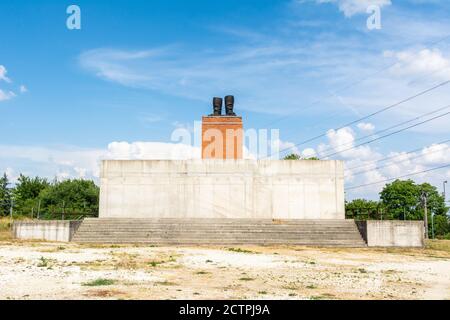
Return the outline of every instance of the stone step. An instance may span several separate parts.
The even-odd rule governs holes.
[[[99,219],[95,218],[88,218],[83,221],[86,223],[96,223],[100,222],[105,223],[129,223],[133,224],[152,223],[161,224],[165,223],[170,224],[177,224],[181,223],[188,224],[228,224],[233,225],[252,224],[250,225],[261,224],[276,225],[280,224],[297,225],[306,225],[310,224],[319,225],[323,224],[324,225],[334,224],[339,225],[348,224],[352,224],[354,220],[282,220],[260,219],[163,219],[159,218],[151,219],[152,218],[144,219],[134,219],[130,218],[126,219],[120,218],[103,218]]]
[[[269,239],[280,239],[303,240],[315,240],[319,241],[325,238],[322,236],[312,236],[310,237],[306,236],[284,235],[267,235],[263,234],[259,235],[238,235],[240,236],[232,235],[210,236],[200,235],[202,234],[194,235],[196,234],[191,235],[187,234],[181,235],[174,235],[170,234],[166,235],[156,234],[141,235],[143,234],[135,235],[123,235],[123,236],[115,234],[105,234],[103,235],[79,235],[76,239],[106,239],[110,238],[119,239],[170,239],[182,239],[189,238],[202,240],[207,240],[234,239],[238,240],[245,239],[262,239],[260,240]],[[325,240],[362,240],[355,236],[350,237],[340,236],[327,236]]]
[[[228,241],[224,240],[211,241],[186,239],[170,241],[166,239],[132,239],[125,240],[113,239],[103,239],[100,241],[97,239],[86,239],[77,241],[78,243],[95,244],[101,243],[102,244],[141,244],[161,246],[167,245],[171,246],[192,245],[221,245],[225,246],[240,245],[295,245],[310,246],[344,247],[366,247],[365,241],[313,241],[285,240],[287,239],[279,240],[268,239],[258,241],[253,239],[233,240]]]
[[[289,242],[316,243],[352,243],[365,242],[359,239],[326,239],[322,238],[318,239],[311,239],[307,238],[303,239],[287,238],[272,238],[268,237],[264,238],[244,237],[240,238],[216,238],[206,239],[199,237],[185,237],[173,238],[161,237],[155,236],[157,237],[136,237],[130,238],[108,237],[85,237],[78,240],[83,241],[96,241],[100,240],[109,241],[126,241],[132,242],[136,241],[138,242],[142,241],[147,242],[157,242],[161,241],[166,242],[183,242],[187,241],[198,242],[204,242],[207,244],[211,242],[238,242],[242,243],[242,241],[269,242],[278,242],[282,243],[284,241]]]
[[[353,220],[300,220],[240,219],[138,219],[116,218],[98,219],[90,218],[85,219],[74,236],[73,241],[83,243],[127,244],[178,245],[200,245],[204,244],[227,245],[241,245],[250,244],[261,245],[280,244],[317,246],[364,247],[365,243],[360,234]]]
[[[179,226],[151,226],[147,227],[143,226],[138,226],[134,227],[126,225],[120,225],[116,226],[83,226],[83,230],[90,231],[108,231],[112,230],[131,231],[156,231],[160,230],[173,231],[196,231],[209,232],[224,231],[228,232],[232,231],[243,232],[290,232],[294,231],[299,232],[312,232],[316,231],[321,232],[330,232],[334,231],[345,232],[353,232],[355,228],[345,227],[341,228],[335,227],[291,227],[287,228],[281,227],[263,227],[259,226],[249,227],[235,227],[237,228],[229,227],[223,227],[207,226],[199,228],[195,227]]]
[[[280,235],[311,236],[322,236],[341,235],[345,236],[354,235],[360,236],[355,232],[341,232],[337,231],[331,232],[311,231],[307,232],[289,231],[282,232],[270,231],[259,232],[257,231],[253,232],[247,231],[248,232],[222,230],[217,232],[211,231],[180,231],[158,230],[125,231],[119,230],[89,231],[81,230],[76,233],[79,235],[85,235],[108,234],[126,235],[149,234],[162,234],[166,235],[169,234],[173,235],[194,234],[198,234],[206,236],[223,235],[239,235],[243,234],[252,235],[258,235],[263,234],[267,236],[276,235]]]
[[[206,235],[225,234],[265,234],[269,235],[273,234],[298,235],[331,235],[335,234],[340,235],[347,235],[356,234],[355,232],[349,231],[342,232],[341,230],[333,230],[336,232],[332,232],[321,230],[306,230],[308,231],[290,230],[281,231],[273,230],[251,230],[247,231],[235,230],[169,230],[165,229],[153,230],[123,230],[119,229],[109,230],[86,230],[78,230],[77,234],[113,234],[111,233],[120,234],[189,234],[202,234]]]

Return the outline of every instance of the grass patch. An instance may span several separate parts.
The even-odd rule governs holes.
[[[157,267],[163,264],[169,263],[172,262],[176,262],[176,258],[172,256],[170,256],[169,259],[165,260],[153,260],[148,262],[147,264],[152,267]]]
[[[203,271],[199,271],[194,274],[200,275],[203,275],[210,274],[210,272]]]
[[[332,294],[324,293],[324,294],[316,296],[312,296],[311,295],[310,300],[332,300],[335,296]]]
[[[238,279],[241,281],[252,281],[256,279],[249,277],[248,277],[243,277]]]
[[[228,251],[239,253],[256,254],[258,253],[250,250],[249,250],[238,248],[228,248]]]
[[[258,293],[258,294],[263,295],[267,295],[268,294],[267,291],[261,291],[259,292]]]
[[[147,263],[149,264],[147,265],[153,266],[151,267],[156,267],[161,264],[165,262],[163,261],[151,261]]]
[[[357,270],[361,273],[367,273],[367,269],[366,271],[364,268],[360,268]]]
[[[436,250],[439,251],[443,251],[450,254],[450,240],[426,240],[426,246],[425,244],[426,249]]]
[[[84,283],[83,286],[91,286],[89,287],[98,286],[108,286],[113,285],[117,282],[116,281],[112,279],[99,278],[92,281]]]
[[[11,240],[12,238],[11,232],[10,229],[10,219],[8,218],[0,218],[0,241]]]
[[[305,288],[310,289],[317,289],[317,286],[313,285],[309,285]]]
[[[292,283],[284,286],[281,287],[284,289],[291,290],[295,291],[299,289],[300,288],[296,285]]]
[[[166,280],[167,281],[163,281],[155,282],[155,285],[172,286],[178,285],[176,284],[178,283],[168,281]]]
[[[51,260],[44,257],[41,257],[39,260],[39,262],[37,266],[42,268],[44,267],[48,267],[50,266],[50,262]]]

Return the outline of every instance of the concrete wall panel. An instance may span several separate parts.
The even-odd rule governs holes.
[[[239,218],[316,219],[345,219],[343,165],[341,161],[283,161],[263,160],[259,161],[245,160],[190,160],[186,161],[136,160],[104,160],[101,166],[100,217],[139,217],[156,218],[160,217],[173,218]]]
[[[81,223],[80,221],[18,221],[13,223],[13,237],[17,239],[28,240],[39,240],[61,242],[70,242],[75,232]]]
[[[386,220],[384,221],[372,220],[366,221],[357,221],[358,227],[364,239],[369,247],[424,247],[424,225],[422,221],[396,221]]]

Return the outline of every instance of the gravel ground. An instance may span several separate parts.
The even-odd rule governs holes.
[[[0,299],[450,299],[450,251],[442,248],[424,249],[351,249],[288,247],[175,247],[124,246],[90,246],[65,243],[53,243],[2,241],[0,245]]]

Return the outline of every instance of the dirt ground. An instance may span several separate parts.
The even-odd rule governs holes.
[[[0,299],[450,299],[450,241],[429,242],[427,249],[348,249],[293,247],[160,247],[138,246],[91,246],[63,243],[26,242],[3,239],[0,243]]]

